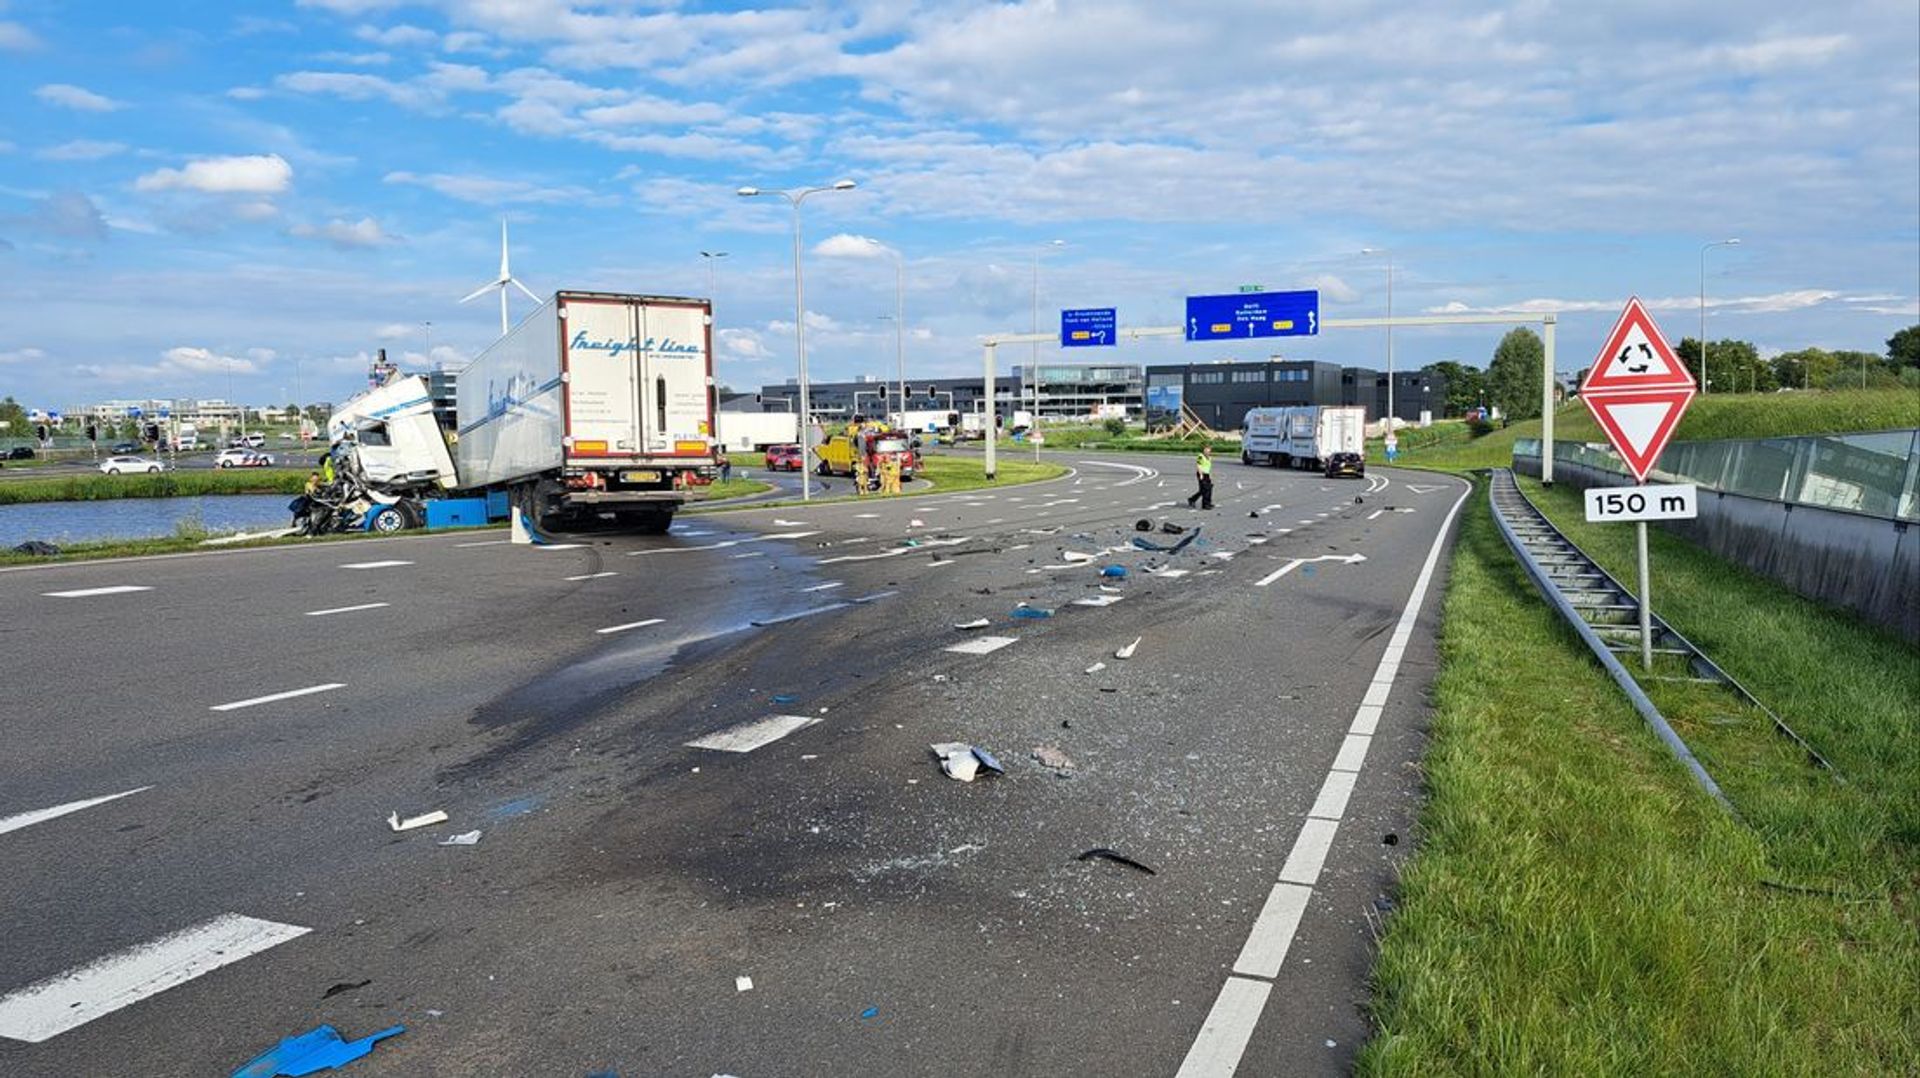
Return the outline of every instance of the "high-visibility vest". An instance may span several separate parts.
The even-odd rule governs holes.
[[[1209,454],[1202,453],[1197,455],[1195,465],[1197,472],[1202,475],[1210,475],[1212,468],[1212,460]]]

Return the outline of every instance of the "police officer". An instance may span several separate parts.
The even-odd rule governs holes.
[[[1193,508],[1195,502],[1199,501],[1201,510],[1213,510],[1213,496],[1212,463],[1210,445],[1202,445],[1195,461],[1196,476],[1198,489],[1187,501],[1189,508]]]

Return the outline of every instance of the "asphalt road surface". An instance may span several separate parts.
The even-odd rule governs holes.
[[[350,1040],[403,1024],[347,1073],[374,1075],[1230,1075],[1341,1073],[1362,1041],[1370,947],[1412,819],[1446,537],[1465,484],[1439,476],[1383,471],[1363,482],[1219,463],[1215,512],[1188,511],[1192,478],[1184,457],[1062,454],[1069,478],[998,490],[682,517],[668,537],[592,534],[515,547],[498,530],[0,571],[0,679],[7,701],[0,769],[0,1073],[17,1076],[226,1074],[282,1039],[328,1022]],[[966,784],[946,777],[928,746],[947,741],[987,748],[1006,771]],[[1178,554],[1134,549],[1137,519],[1202,527]],[[387,821],[438,810],[448,821],[396,833]]]

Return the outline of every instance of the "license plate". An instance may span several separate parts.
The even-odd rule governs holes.
[[[631,483],[645,483],[658,482],[661,477],[660,472],[653,470],[634,470],[621,473],[622,480]]]

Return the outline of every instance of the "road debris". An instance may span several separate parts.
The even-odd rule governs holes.
[[[1135,530],[1143,533],[1152,531],[1153,525],[1150,519],[1143,518],[1136,521],[1134,525]]]
[[[1035,619],[1045,619],[1053,616],[1053,611],[1048,609],[1033,607],[1023,603],[1014,608],[1011,613],[1014,618]]]
[[[1163,521],[1159,527],[1159,531],[1164,534],[1173,535],[1178,535],[1182,534],[1188,529],[1171,521]]]
[[[1058,774],[1064,775],[1074,769],[1075,765],[1072,759],[1059,747],[1051,745],[1039,745],[1032,750],[1031,756],[1044,767],[1054,770]]]
[[[438,845],[445,846],[473,846],[479,843],[482,833],[479,829],[451,836],[441,841]]]
[[[1095,674],[1106,668],[1105,662],[1096,662],[1085,669],[1085,673],[1089,675]]]
[[[984,618],[979,618],[971,621],[959,623],[955,623],[953,627],[957,630],[970,630],[988,627],[991,623],[990,619]]]
[[[1109,848],[1101,847],[1088,850],[1077,856],[1076,860],[1085,861],[1096,859],[1106,860],[1133,868],[1149,875],[1157,875],[1156,870],[1130,857]]]
[[[396,1025],[352,1042],[345,1042],[336,1029],[329,1025],[322,1025],[305,1033],[287,1038],[232,1072],[231,1078],[274,1078],[279,1075],[294,1078],[338,1067],[367,1055],[378,1041],[405,1032],[404,1025]]]
[[[1069,563],[1081,563],[1093,560],[1100,555],[1068,550],[1063,550],[1061,555],[1063,560]]]
[[[1114,658],[1124,660],[1132,658],[1142,639],[1141,637],[1137,637],[1134,641],[1127,645],[1117,650],[1116,650]]]
[[[1165,553],[1177,553],[1198,538],[1202,530],[1200,526],[1196,526],[1185,532],[1177,542],[1171,545],[1160,544],[1137,536],[1132,539],[1132,543],[1136,548],[1152,552]]]
[[[60,548],[52,544],[37,540],[29,540],[13,547],[12,552],[26,555],[51,557],[60,555]]]
[[[982,768],[994,774],[1004,774],[1004,768],[994,756],[985,750],[966,743],[935,743],[929,748],[940,761],[943,772],[949,777],[962,782],[972,782]]]
[[[735,978],[736,992],[742,993],[750,991],[754,988],[751,976],[742,975]]]
[[[397,811],[390,814],[388,822],[393,832],[401,832],[448,821],[449,817],[444,811],[436,810],[431,812],[403,819],[399,815]]]
[[[1125,566],[1113,565],[1105,566],[1101,571],[1102,578],[1119,579],[1123,579],[1127,577],[1129,571]]]
[[[1121,601],[1125,596],[1107,594],[1078,598],[1071,601],[1072,605],[1091,607],[1105,607]]]
[[[372,983],[370,979],[357,982],[340,982],[332,985],[322,994],[322,999],[328,999],[340,994],[364,987]]]

